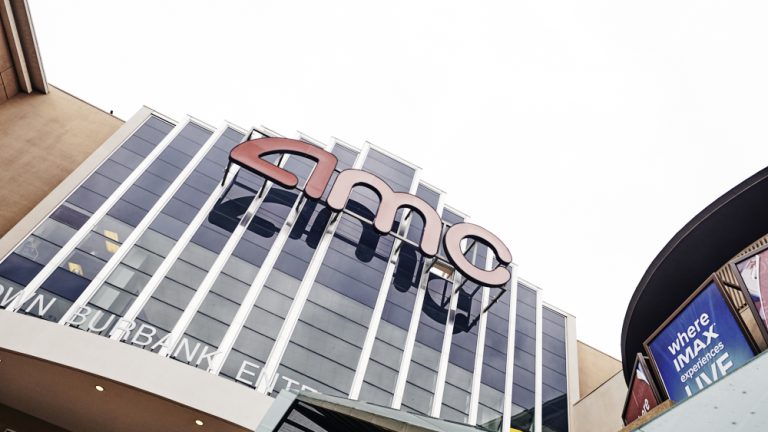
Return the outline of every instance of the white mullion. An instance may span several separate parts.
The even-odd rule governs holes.
[[[209,371],[214,374],[219,374],[251,312],[283,249],[295,224],[308,200],[301,194],[294,204],[287,218],[276,237],[274,244],[270,249],[258,271],[249,289],[239,307],[218,348],[222,354],[213,358]],[[303,139],[308,138],[302,134]]]
[[[316,278],[335,233],[337,227],[343,216],[342,212],[338,212],[332,218],[331,222],[326,228],[320,241],[314,253],[292,303],[265,363],[257,380],[256,391],[266,394],[271,391],[270,385],[273,381],[289,342]],[[368,152],[369,146],[365,145],[358,155],[353,167],[357,169],[361,168]]]
[[[403,351],[398,377],[396,383],[391,407],[395,409],[400,409],[401,407],[414,347],[424,301],[426,293],[430,267],[428,262],[425,262],[420,270],[422,272],[420,282],[414,303],[413,311]]]
[[[535,359],[535,394],[534,431],[538,432],[542,431],[542,403],[543,379],[542,375],[543,371],[543,361],[542,357],[543,353],[543,309],[542,292],[536,289],[536,322]]]
[[[374,307],[365,339],[363,344],[350,391],[348,397],[351,399],[358,400],[359,396],[370,359],[373,346],[375,342],[384,308],[391,285],[393,276],[398,262],[398,253],[399,249],[402,245],[403,241],[395,237],[388,262],[379,291],[376,303]],[[400,230],[398,234],[405,238],[407,235],[415,212],[411,210],[406,210],[404,214]],[[420,171],[416,169],[409,192],[411,195],[415,195],[418,190]]]
[[[436,379],[436,383],[430,415],[434,417],[439,417],[441,410],[447,375],[447,371],[449,364],[449,356],[452,344],[452,338],[455,321],[456,310],[460,291],[455,288],[459,286],[464,279],[456,270],[453,277],[453,282],[450,289],[451,294],[449,312],[446,324]],[[475,247],[472,254],[477,252]]]
[[[98,289],[111,274],[159,214],[164,207],[171,199],[214,145],[221,137],[229,125],[225,125],[211,136],[163,193],[141,221],[129,235],[89,284],[60,320],[59,324],[66,324],[79,309],[81,304],[86,306]],[[207,126],[193,120],[189,122],[207,129]]]
[[[239,243],[259,209],[269,193],[272,183],[266,180],[260,192],[250,203],[239,223],[225,244],[193,296],[174,326],[169,337],[169,344],[163,346],[157,353],[163,356],[170,356],[178,344],[195,315]],[[285,154],[281,159],[280,165],[283,166],[289,157]]]
[[[485,286],[482,288],[481,307],[481,313],[478,328],[477,340],[474,366],[471,389],[470,402],[468,417],[468,423],[472,425],[476,424],[478,415],[482,373],[488,312],[486,310],[490,301],[490,288]],[[492,268],[492,254],[486,252],[486,261],[484,265],[486,269]]]
[[[158,157],[189,122],[189,117],[175,126],[173,130],[160,141],[157,145],[91,216],[83,225],[26,286],[14,301],[15,305],[8,306],[7,310],[15,312],[22,306],[24,301],[32,296],[42,284],[69,255],[102,219],[112,207]]]
[[[517,309],[518,283],[518,270],[517,265],[513,263],[509,268],[511,270],[509,308],[507,352],[504,393],[504,401],[502,419],[502,431],[508,431],[511,427],[511,419],[512,399],[514,376],[514,361]]]
[[[420,282],[417,291],[404,347],[391,405],[391,408],[396,409],[401,408],[413,353],[418,329],[422,312],[423,304],[426,293],[432,261],[425,259],[420,270],[421,274]],[[442,214],[444,205],[444,194],[439,194],[438,204],[436,209],[438,214]]]

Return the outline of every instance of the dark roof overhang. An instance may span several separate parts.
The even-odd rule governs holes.
[[[629,303],[623,324],[621,340],[622,358],[625,381],[629,381],[636,352],[642,352],[642,344],[707,277],[718,270],[747,246],[768,232],[768,168],[764,168],[724,194],[698,214],[672,238],[655,258],[641,279]]]

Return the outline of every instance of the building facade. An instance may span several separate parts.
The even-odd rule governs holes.
[[[540,289],[518,278],[513,264],[511,280],[503,287],[480,286],[464,277],[450,263],[442,246],[435,259],[427,256],[416,246],[424,230],[424,220],[404,207],[398,210],[392,231],[383,235],[372,227],[380,197],[368,187],[354,187],[342,212],[333,211],[327,204],[328,189],[318,201],[304,197],[302,191],[316,164],[296,154],[277,154],[264,158],[297,176],[298,188],[283,187],[236,165],[224,176],[230,151],[242,141],[277,135],[267,129],[244,129],[227,123],[215,128],[190,117],[178,122],[145,108],[128,121],[98,150],[103,158],[91,158],[66,181],[74,187],[59,188],[19,224],[30,229],[15,229],[0,241],[0,306],[4,311],[43,320],[71,332],[86,332],[154,355],[182,368],[195,368],[270,398],[286,391],[316,392],[495,430],[569,430],[569,409],[578,396],[574,318],[543,303]],[[369,143],[358,149],[337,139],[328,147],[302,134],[300,140],[331,152],[339,160],[334,175],[353,167],[375,175],[394,191],[415,195],[441,215],[443,230],[468,218],[445,204],[445,193],[421,180],[419,168]],[[484,242],[464,242],[464,258],[480,269],[496,267],[494,252]],[[0,400],[13,408],[9,398]]]

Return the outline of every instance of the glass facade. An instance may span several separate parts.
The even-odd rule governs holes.
[[[400,208],[391,233],[383,236],[371,226],[381,198],[364,184],[353,188],[343,213],[333,212],[325,203],[329,189],[319,201],[302,197],[301,190],[315,167],[313,160],[297,155],[272,155],[265,159],[295,174],[300,182],[295,190],[282,187],[237,167],[222,181],[230,150],[245,139],[265,136],[229,125],[217,130],[190,120],[174,124],[152,114],[0,263],[0,307],[100,335],[218,374],[223,378],[274,395],[287,389],[312,391],[374,403],[501,431],[505,420],[520,430],[533,430],[537,408],[545,430],[568,430],[567,317],[541,305],[540,291],[514,279],[504,288],[489,288],[466,281],[448,262],[442,248],[435,259],[423,255],[418,246],[426,222],[415,212]],[[464,215],[443,206],[443,193],[419,180],[419,169],[369,144],[359,151],[337,141],[330,150],[339,160],[331,185],[340,170],[355,168],[374,174],[396,192],[415,194],[442,215],[443,229],[464,221]],[[497,263],[487,244],[469,241],[464,248],[468,261],[488,270]],[[537,378],[543,402],[536,407]],[[540,353],[537,357],[537,334],[541,334]]]

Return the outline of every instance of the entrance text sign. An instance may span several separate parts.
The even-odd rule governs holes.
[[[328,207],[338,212],[344,209],[353,187],[363,186],[377,194],[380,200],[379,208],[373,222],[374,228],[381,234],[388,234],[393,227],[396,211],[402,207],[407,207],[419,215],[425,223],[419,246],[424,255],[433,258],[438,252],[442,226],[440,216],[428,203],[411,194],[393,191],[383,180],[368,172],[356,169],[348,169],[340,172],[330,190],[327,200]],[[287,188],[295,188],[299,184],[296,176],[280,167],[266,162],[262,157],[274,154],[292,154],[310,159],[317,164],[302,193],[311,199],[319,199],[330,182],[338,161],[333,154],[305,142],[286,138],[260,138],[241,143],[230,151],[229,161]],[[459,223],[448,228],[443,237],[443,243],[448,259],[463,276],[480,285],[496,287],[504,286],[512,277],[506,266],[512,262],[512,256],[505,244],[494,234],[479,226],[468,223]],[[490,270],[477,267],[465,258],[460,243],[465,239],[476,240],[488,246],[500,264],[497,268]]]
[[[667,322],[646,341],[645,346],[651,357],[670,399],[674,401],[681,401],[705,388],[744,364],[754,356],[754,350],[744,331],[716,281],[712,279],[695,292]]]

